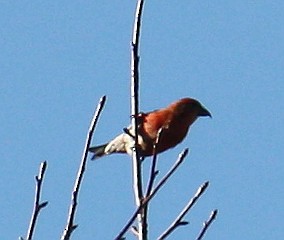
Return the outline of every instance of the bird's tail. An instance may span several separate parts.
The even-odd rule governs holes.
[[[89,148],[89,152],[95,153],[94,154],[91,159],[91,160],[95,160],[95,159],[103,156],[104,154],[105,156],[105,149],[107,145],[108,144],[104,144],[102,145],[91,147]]]

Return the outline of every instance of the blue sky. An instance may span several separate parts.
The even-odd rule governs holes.
[[[283,175],[284,171],[283,155],[284,87],[284,58],[283,1],[156,1],[147,0],[145,4],[141,39],[140,92],[140,110],[148,111],[162,107],[181,97],[189,96],[199,99],[212,113],[213,119],[201,118],[194,124],[188,137],[176,148],[160,155],[159,162],[160,177],[164,174],[184,148],[189,147],[191,152],[184,164],[150,205],[150,239],[155,239],[171,222],[203,182],[209,180],[211,186],[186,218],[191,224],[175,231],[170,239],[195,239],[203,222],[214,208],[219,209],[219,215],[206,236],[206,240],[225,239],[283,239],[284,195]],[[81,156],[90,119],[100,97],[106,93],[108,100],[93,138],[93,144],[101,144],[118,134],[129,124],[130,106],[130,42],[135,5],[135,1],[92,1],[74,2],[66,1],[50,2],[44,1],[34,2],[24,0],[2,2],[0,10],[0,66],[0,96],[1,126],[0,130],[1,182],[2,196],[0,202],[1,212],[0,239],[16,239],[20,236],[25,236],[31,214],[34,195],[34,177],[37,173],[41,161],[48,160],[48,167],[43,187],[42,200],[48,200],[50,205],[41,212],[34,239],[59,239],[66,223],[71,193]],[[122,227],[134,209],[131,172],[131,163],[128,156],[116,155],[93,162],[89,161],[80,194],[76,222],[80,225],[71,239],[112,239]],[[145,181],[149,162],[145,162]],[[133,234],[127,233],[127,239],[134,239]]]

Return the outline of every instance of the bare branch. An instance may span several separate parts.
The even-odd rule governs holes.
[[[152,190],[155,178],[156,178],[158,171],[156,170],[157,158],[157,150],[159,143],[163,130],[163,128],[160,128],[157,134],[156,140],[153,147],[153,154],[151,167],[149,180],[146,192],[146,196],[149,196]]]
[[[69,240],[72,233],[75,229],[76,229],[77,225],[74,225],[74,220],[78,202],[78,197],[79,191],[85,170],[87,161],[88,151],[91,142],[92,136],[98,120],[101,112],[104,106],[106,100],[106,96],[102,96],[104,97],[101,97],[96,110],[94,114],[93,118],[90,124],[89,130],[87,136],[83,153],[80,166],[78,171],[76,180],[74,186],[71,198],[71,202],[66,226],[64,231],[61,237],[61,240]]]
[[[47,201],[40,203],[40,199],[42,186],[44,176],[47,166],[47,162],[45,161],[43,162],[42,162],[40,166],[39,173],[35,178],[36,182],[36,188],[35,193],[34,206],[32,215],[29,227],[26,238],[27,240],[31,240],[33,237],[33,235],[37,219],[41,209],[47,206],[48,202]]]
[[[159,142],[163,129],[164,128],[160,128],[157,134],[156,140],[154,144],[153,145],[153,154],[151,166],[150,170],[150,174],[147,187],[146,194],[145,196],[148,197],[150,194],[152,190],[154,183],[155,180],[158,174],[158,171],[156,170],[157,160],[157,152]],[[146,233],[148,230],[148,218],[149,204],[145,204],[143,211],[144,216],[143,217],[143,228],[146,228]]]
[[[172,167],[165,176],[164,176],[153,190],[149,196],[144,199],[144,203],[145,201],[149,202],[149,200],[153,198],[153,197],[158,191],[166,182],[172,174],[173,174],[183,161],[187,155],[189,150],[187,148],[182,152],[180,153],[178,158],[177,160]]]
[[[131,110],[132,122],[132,126],[134,130],[134,138],[135,142],[133,150],[132,160],[133,174],[133,187],[135,198],[137,208],[140,207],[143,199],[142,180],[141,167],[141,163],[139,153],[137,150],[138,142],[138,120],[137,118],[139,110],[139,56],[138,52],[141,22],[142,13],[144,1],[142,0],[138,0],[137,3],[136,11],[133,29],[131,56]],[[138,239],[141,240],[147,239],[146,238],[147,233],[144,232],[145,228],[144,229],[142,225],[143,221],[143,216],[140,212],[137,216],[138,224]]]
[[[122,239],[124,235],[133,223],[141,210],[157,193],[160,189],[167,181],[170,177],[176,170],[181,164],[184,160],[186,156],[188,153],[188,149],[185,149],[181,154],[180,152],[178,159],[167,173],[160,181],[157,185],[153,190],[150,195],[145,198],[142,203],[135,211],[131,217],[123,228],[117,236],[116,238],[115,236],[115,240],[120,240]]]
[[[180,226],[186,225],[189,223],[183,220],[184,217],[204,192],[208,186],[209,184],[208,180],[207,182],[203,183],[198,189],[193,198],[191,198],[187,205],[185,207],[178,216],[168,228],[168,229],[158,237],[158,240],[163,240],[167,238],[176,228]]]
[[[203,227],[200,232],[197,238],[195,239],[197,240],[201,240],[208,229],[209,227],[216,218],[218,211],[216,208],[214,211],[212,211],[210,215],[208,220],[203,223]]]

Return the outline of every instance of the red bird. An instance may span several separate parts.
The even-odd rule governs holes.
[[[138,134],[139,154],[144,157],[153,155],[153,146],[155,143],[159,129],[163,128],[156,151],[160,153],[174,147],[184,139],[190,127],[197,118],[201,116],[211,116],[210,112],[196,100],[191,98],[183,98],[171,104],[165,108],[146,113],[140,113],[138,117]],[[88,150],[94,153],[93,159],[114,153],[127,153],[131,156],[134,143],[133,137],[134,133],[132,126],[128,126],[128,133],[122,133],[109,142],[99,146],[92,147]]]

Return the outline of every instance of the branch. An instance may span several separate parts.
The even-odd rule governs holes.
[[[143,199],[142,180],[141,167],[141,163],[138,150],[137,152],[138,140],[138,120],[137,118],[139,110],[139,57],[138,53],[141,21],[141,19],[144,0],[138,0],[137,2],[136,11],[133,29],[131,56],[131,109],[132,123],[132,127],[134,130],[134,138],[135,142],[133,150],[132,160],[133,174],[133,186],[136,204],[137,208],[140,206]],[[138,235],[139,233],[138,239],[142,240],[146,239],[146,234],[142,225],[143,221],[143,216],[139,213],[137,217],[138,223]]]
[[[41,163],[39,171],[39,176],[38,174],[35,178],[36,182],[35,198],[34,202],[34,206],[32,215],[29,227],[26,238],[27,240],[31,240],[32,239],[38,215],[39,215],[41,209],[47,206],[48,202],[47,201],[40,203],[41,188],[42,186],[44,176],[47,166],[47,162],[45,161]]]
[[[187,205],[185,207],[174,221],[168,228],[168,229],[158,237],[158,240],[163,240],[167,238],[177,227],[186,225],[189,223],[183,220],[184,217],[204,192],[208,186],[209,184],[209,182],[207,181],[199,187],[193,198],[191,198]]]
[[[80,166],[78,171],[76,180],[74,186],[71,198],[71,202],[68,215],[67,224],[63,233],[61,237],[61,240],[69,240],[72,233],[75,229],[76,229],[77,225],[74,225],[75,212],[76,212],[78,201],[78,197],[79,191],[85,170],[87,161],[88,150],[91,142],[92,136],[98,120],[101,112],[104,106],[106,100],[106,96],[102,96],[104,97],[101,97],[94,115],[89,128],[88,134],[86,139],[85,146],[82,157]]]
[[[187,155],[189,150],[187,149],[184,150],[184,151],[180,153],[178,158],[177,160],[172,167],[165,176],[164,176],[153,190],[149,196],[144,199],[144,201],[149,202],[158,191],[166,182],[172,174],[173,174],[183,161]]]
[[[146,197],[149,196],[152,190],[154,183],[154,181],[158,173],[157,169],[156,171],[157,159],[157,150],[159,146],[159,143],[161,136],[163,132],[163,128],[160,128],[157,134],[156,140],[153,146],[153,155],[151,167],[149,180],[146,192]]]
[[[150,174],[148,183],[145,197],[148,197],[150,194],[152,190],[154,183],[155,180],[158,174],[158,170],[156,170],[157,160],[157,151],[159,143],[160,138],[163,130],[163,128],[160,128],[157,134],[156,140],[154,144],[153,145],[153,155],[150,170]],[[147,232],[148,226],[148,216],[149,204],[145,204],[143,211],[144,216],[143,217],[143,228],[147,228],[146,229],[145,231]]]
[[[178,158],[177,160],[172,167],[167,173],[160,181],[157,185],[153,190],[150,195],[145,198],[142,203],[136,210],[123,228],[117,236],[116,238],[115,236],[115,240],[122,240],[124,235],[130,227],[132,225],[140,211],[144,208],[145,205],[149,203],[149,202],[157,193],[160,189],[167,181],[181,164],[184,160],[188,153],[188,149],[186,149],[181,153],[180,153]]]
[[[200,232],[199,235],[196,240],[201,240],[208,229],[209,227],[216,218],[218,211],[216,208],[214,211],[212,211],[210,215],[208,220],[203,223],[203,227]]]

